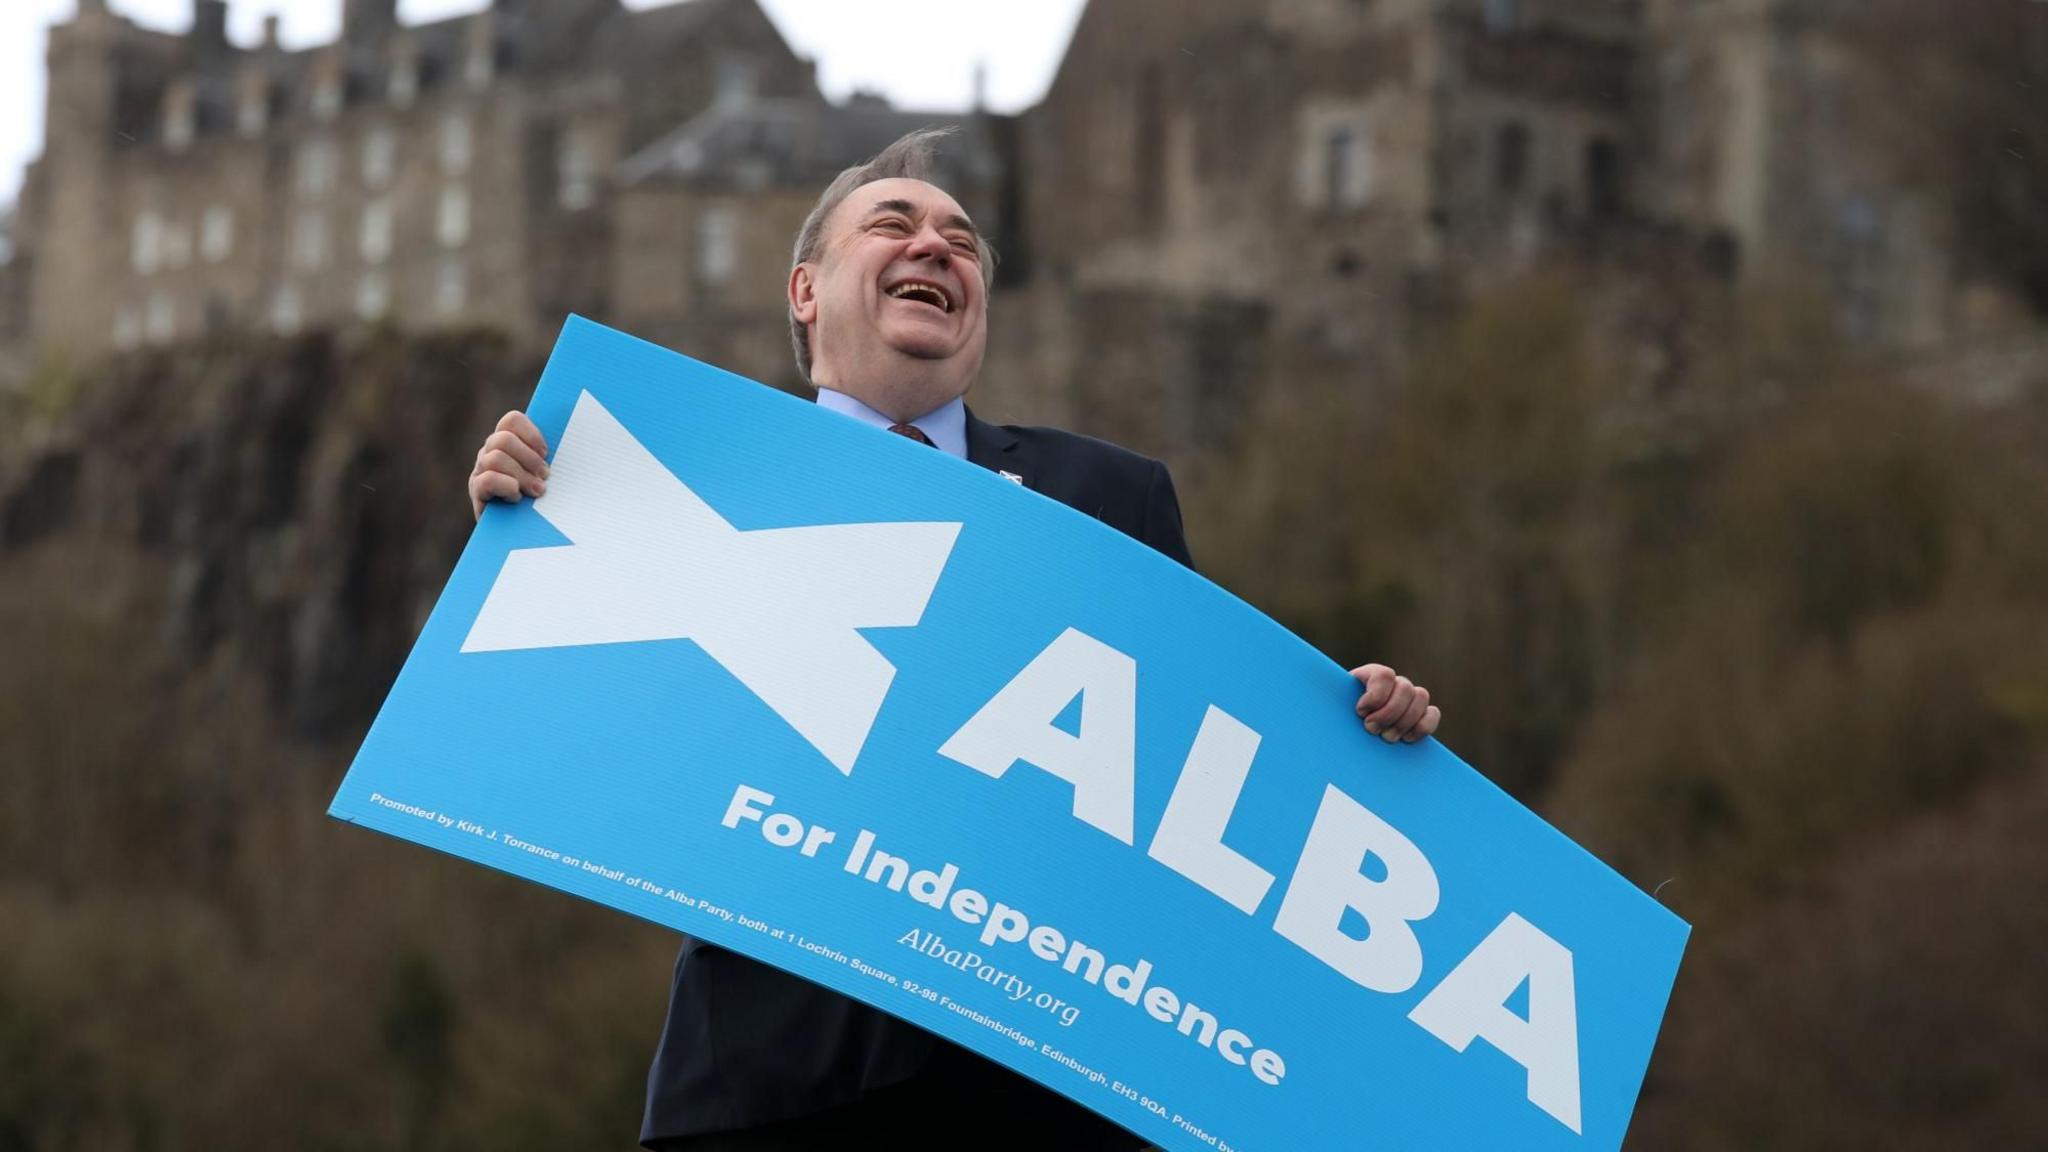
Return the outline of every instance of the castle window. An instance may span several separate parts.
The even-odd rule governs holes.
[[[1618,148],[1612,139],[1597,137],[1587,144],[1585,155],[1585,170],[1589,214],[1597,220],[1611,220],[1623,212],[1622,162]]]
[[[145,276],[154,274],[160,266],[162,257],[162,222],[155,212],[146,210],[137,215],[134,221],[132,235],[131,260],[134,271]]]
[[[1839,313],[1844,329],[1856,341],[1871,341],[1882,330],[1885,223],[1881,204],[1867,193],[1856,193],[1841,201],[1835,208],[1835,230],[1832,272],[1839,302]]]
[[[387,97],[391,104],[401,109],[410,107],[416,99],[419,85],[419,72],[416,58],[408,55],[394,61],[387,81]]]
[[[464,63],[464,78],[467,84],[474,88],[482,88],[490,85],[495,73],[495,44],[488,35],[473,36]]]
[[[389,201],[380,197],[366,204],[361,217],[359,231],[359,248],[362,261],[371,264],[381,264],[388,259],[392,247],[393,217]]]
[[[140,340],[140,324],[134,308],[124,305],[117,313],[113,325],[112,339],[116,348],[122,350],[132,349]]]
[[[395,131],[387,125],[379,125],[372,128],[364,137],[362,149],[362,174],[365,185],[372,188],[382,188],[391,182],[395,171],[397,138]]]
[[[165,100],[163,130],[163,141],[170,151],[183,151],[191,145],[194,135],[196,114],[194,94],[188,83],[179,83],[168,90]]]
[[[701,280],[709,284],[721,284],[730,280],[738,265],[737,220],[729,206],[708,207],[699,215],[697,232],[698,248],[698,272]]]
[[[383,318],[388,312],[390,300],[389,281],[382,272],[373,271],[363,275],[358,284],[356,310],[359,317],[366,321],[375,321]]]
[[[294,334],[298,331],[303,321],[303,306],[299,293],[294,286],[288,284],[279,287],[272,298],[270,314],[271,326],[276,333],[287,336]]]
[[[200,241],[201,256],[209,263],[217,263],[226,259],[232,252],[234,227],[233,213],[227,206],[217,204],[209,207],[202,217]]]
[[[1165,211],[1167,110],[1166,95],[1160,67],[1156,62],[1148,62],[1139,71],[1134,92],[1133,119],[1134,144],[1131,161],[1135,185],[1137,214],[1147,226],[1157,223]]]
[[[1494,166],[1495,185],[1498,191],[1512,195],[1523,191],[1527,184],[1530,161],[1530,133],[1527,125],[1520,122],[1511,122],[1499,126],[1496,135]]]
[[[472,159],[472,135],[470,118],[465,112],[450,112],[442,119],[440,137],[440,158],[443,171],[452,174],[459,174],[468,170]]]
[[[1325,203],[1332,210],[1358,209],[1366,204],[1371,192],[1371,159],[1368,139],[1364,133],[1352,127],[1342,127],[1331,130],[1325,141]]]
[[[144,322],[144,334],[151,343],[164,343],[174,338],[176,326],[174,301],[167,294],[157,293],[150,298],[147,305]]]
[[[302,195],[311,197],[325,194],[333,184],[337,165],[335,147],[331,140],[311,140],[301,145],[297,154],[297,187]]]
[[[440,314],[449,315],[461,311],[466,301],[466,270],[461,260],[445,259],[440,264],[437,273],[434,297],[435,308]]]
[[[307,211],[301,213],[296,222],[292,247],[292,261],[294,266],[304,271],[317,271],[325,265],[327,258],[327,231],[325,215],[318,211]]]
[[[561,207],[572,212],[587,209],[595,202],[597,173],[594,151],[587,132],[572,128],[564,133],[558,157],[558,194]]]
[[[268,126],[268,94],[261,83],[245,85],[237,106],[236,114],[237,130],[245,137],[260,136]]]
[[[437,215],[437,236],[442,246],[450,248],[460,247],[467,241],[470,230],[470,202],[465,188],[460,185],[448,185],[441,191]]]
[[[332,120],[341,110],[343,98],[343,88],[338,69],[324,69],[315,81],[311,92],[310,109],[316,120]]]

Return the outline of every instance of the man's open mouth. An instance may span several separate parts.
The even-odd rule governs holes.
[[[914,280],[906,280],[886,289],[886,295],[898,299],[905,299],[924,303],[948,313],[954,310],[953,302],[945,290],[929,282]]]

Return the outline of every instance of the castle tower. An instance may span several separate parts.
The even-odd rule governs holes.
[[[33,325],[52,352],[77,351],[104,345],[113,317],[104,287],[118,276],[122,237],[113,199],[111,172],[116,123],[118,17],[109,12],[105,0],[80,0],[74,21],[50,28],[48,44],[48,90],[44,150],[36,177],[41,190],[34,227],[39,258],[33,266]]]

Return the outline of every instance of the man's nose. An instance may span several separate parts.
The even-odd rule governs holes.
[[[943,265],[950,261],[951,245],[935,226],[926,225],[913,236],[907,254],[914,258],[931,258]]]

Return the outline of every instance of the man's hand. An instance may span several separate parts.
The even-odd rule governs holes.
[[[1403,742],[1411,743],[1435,732],[1441,720],[1440,708],[1430,704],[1429,691],[1384,665],[1369,664],[1353,669],[1351,673],[1365,688],[1355,708],[1367,732],[1378,736],[1390,743]]]
[[[523,495],[537,498],[545,492],[549,469],[546,461],[547,445],[539,430],[524,413],[516,410],[506,413],[483,443],[468,481],[468,489],[474,517],[479,518],[485,502],[499,500],[517,504]]]

